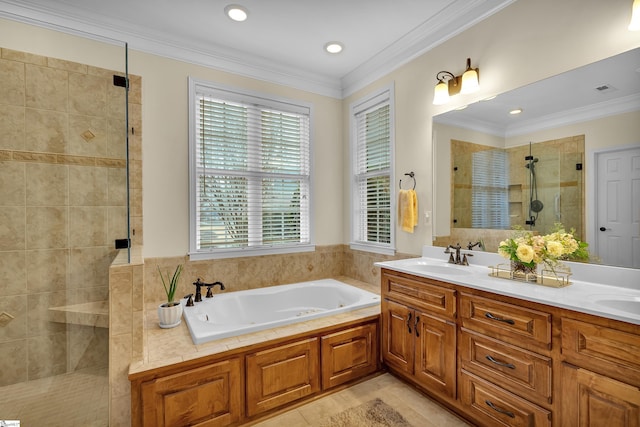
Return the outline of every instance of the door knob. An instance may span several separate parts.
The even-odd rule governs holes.
[[[605,227],[600,227],[599,230],[603,232],[607,230],[607,228]]]

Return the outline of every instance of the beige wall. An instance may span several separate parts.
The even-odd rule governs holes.
[[[624,0],[601,1],[595,0],[519,0],[501,11],[428,52],[381,79],[345,99],[345,106],[375,89],[394,81],[396,98],[396,177],[410,170],[415,170],[421,218],[413,235],[398,230],[397,247],[403,252],[419,254],[422,246],[432,242],[431,224],[425,224],[423,216],[424,210],[435,211],[443,202],[448,209],[450,201],[432,200],[433,170],[431,117],[435,115],[486,97],[504,92],[637,47],[640,43],[638,34],[627,31],[632,1]],[[472,58],[472,66],[480,68],[480,91],[471,95],[457,95],[449,104],[442,106],[431,105],[436,72],[443,70],[460,73],[464,70],[466,57]],[[343,122],[348,124],[348,108],[343,109]],[[343,128],[343,140],[348,141],[348,127]],[[349,224],[349,213],[345,209],[344,224]],[[343,205],[348,206],[346,193]],[[348,155],[348,146],[342,152]]]

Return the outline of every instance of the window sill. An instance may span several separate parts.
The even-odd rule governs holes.
[[[221,259],[260,256],[278,254],[287,254],[294,253],[311,252],[315,251],[315,245],[311,244],[277,247],[243,248],[193,252],[189,252],[189,259],[192,261],[202,260]]]
[[[395,255],[396,249],[388,246],[382,246],[370,244],[363,243],[351,242],[350,245],[350,249],[355,250],[380,254],[387,255]]]

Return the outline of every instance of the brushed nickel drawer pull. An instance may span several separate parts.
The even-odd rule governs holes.
[[[420,336],[418,326],[419,320],[420,322],[420,318],[417,314],[416,316],[414,326],[416,337],[418,337]]]
[[[408,333],[411,334],[412,332],[410,321],[411,321],[412,314],[413,313],[409,312],[406,324],[408,329]]]
[[[516,368],[514,364],[502,362],[495,359],[491,356],[489,355],[485,355],[486,359],[495,364],[501,366],[506,367],[511,369],[515,369]]]
[[[489,312],[486,312],[485,315],[488,319],[494,320],[506,323],[512,325],[516,324],[515,323],[515,321],[511,319],[508,319],[497,317],[493,315]]]
[[[500,408],[494,405],[491,401],[487,400],[485,400],[485,403],[491,408],[497,412],[504,414],[512,418],[516,418],[515,417],[514,413]]]

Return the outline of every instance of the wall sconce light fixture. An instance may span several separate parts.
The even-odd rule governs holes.
[[[465,94],[474,92],[479,89],[479,68],[471,68],[471,63],[470,58],[467,58],[466,69],[464,73],[460,76],[456,76],[448,71],[441,71],[437,73],[436,78],[438,82],[436,86],[435,85],[433,104],[436,105],[441,105],[446,103],[449,101],[449,97],[461,93]],[[639,2],[640,0],[635,0]]]
[[[640,0],[635,0],[633,1],[632,10],[632,14],[629,26],[628,25],[628,30],[631,31],[639,31],[640,29]]]

